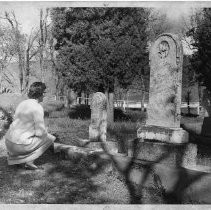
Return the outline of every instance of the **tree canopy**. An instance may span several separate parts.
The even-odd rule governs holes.
[[[188,35],[193,37],[194,41],[194,46],[196,50],[192,56],[191,63],[197,74],[198,78],[202,85],[206,86],[206,87],[210,92],[211,90],[211,59],[210,61],[211,53],[211,9],[209,8],[204,8],[202,11],[195,16],[196,26],[190,30]]]
[[[148,39],[147,32],[147,22],[149,14],[148,10],[141,8],[55,8],[51,10],[51,15],[53,26],[52,30],[53,36],[57,42],[55,47],[57,51],[57,60],[59,69],[64,75],[68,77],[69,86],[78,91],[97,90],[110,92],[114,91],[115,86],[119,86],[125,88],[131,84],[135,77],[136,77],[142,73],[148,64],[148,58],[147,43]]]

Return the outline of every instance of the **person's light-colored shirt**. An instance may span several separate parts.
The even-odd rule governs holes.
[[[5,136],[5,139],[7,139],[12,142],[18,144],[30,144],[32,140],[30,137],[35,136],[37,136],[41,138],[45,138],[48,135],[47,130],[44,123],[44,112],[43,107],[39,104],[37,100],[33,99],[28,99],[20,103],[16,109],[13,123],[10,126],[10,127]]]

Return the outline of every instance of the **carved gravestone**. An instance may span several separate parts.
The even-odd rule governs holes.
[[[92,141],[100,141],[100,140],[105,142],[106,140],[107,122],[107,100],[105,94],[104,94],[100,92],[97,92],[93,95],[90,107],[91,109],[91,123],[89,127],[89,139]]]
[[[181,115],[180,111],[181,103],[182,70],[183,60],[183,53],[182,46],[181,42],[176,35],[170,34],[161,34],[155,41],[150,50],[150,80],[149,99],[149,103],[147,109],[148,118],[145,126],[140,128],[138,131],[138,138],[147,139],[152,139],[172,143],[183,143],[188,141],[188,133],[183,130],[180,126],[180,119]]]
[[[180,115],[181,97],[182,75],[182,70],[183,56],[181,43],[174,35],[164,34],[157,39],[151,49],[150,54],[150,83],[149,102],[148,111],[147,109],[148,117],[147,124],[150,125],[164,126],[165,127],[174,128],[180,127]]]

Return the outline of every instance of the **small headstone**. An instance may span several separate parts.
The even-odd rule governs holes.
[[[91,107],[91,123],[89,127],[89,139],[92,141],[100,141],[100,140],[104,142],[106,141],[107,123],[107,100],[105,94],[104,94],[100,92],[96,92],[93,96],[92,99],[90,109]]]

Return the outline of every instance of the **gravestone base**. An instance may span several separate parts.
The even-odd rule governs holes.
[[[189,139],[189,135],[188,132],[181,128],[170,128],[155,126],[147,125],[139,128],[137,132],[137,137],[140,139],[146,139],[155,140],[168,143],[177,143],[175,144],[187,143]]]
[[[135,147],[135,152],[134,150],[133,141],[130,141],[128,147],[128,156],[131,157],[135,156],[137,160],[147,161],[167,165],[173,167],[181,167],[179,166],[187,167],[194,166],[196,165],[197,155],[197,145],[191,143],[177,144],[173,144],[162,142],[154,142],[150,140],[146,140],[142,141],[142,139],[138,139],[138,143]]]

